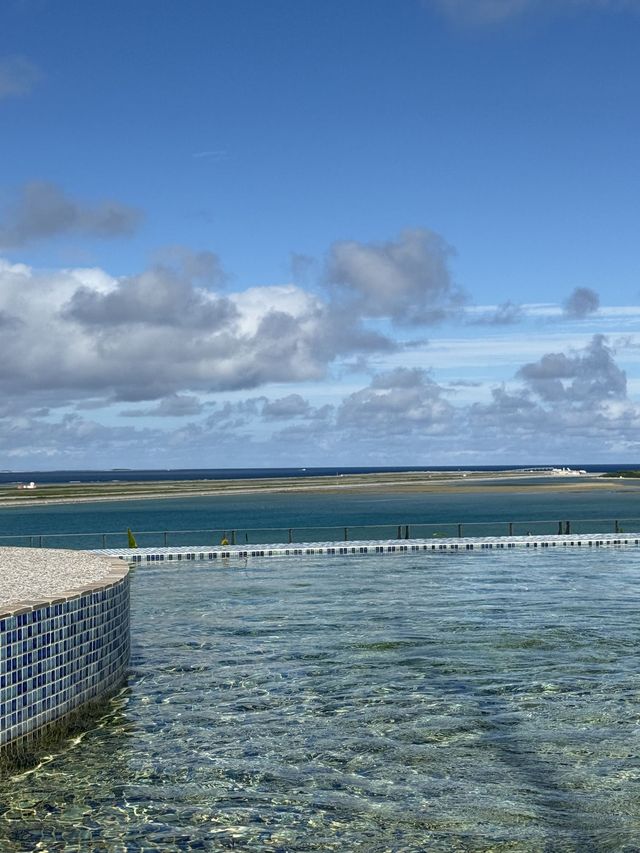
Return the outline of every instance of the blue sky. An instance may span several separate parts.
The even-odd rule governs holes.
[[[640,252],[638,246],[640,37],[640,3],[635,0],[349,0],[210,0],[71,3],[66,0],[6,0],[0,14],[0,468],[369,464],[491,464],[638,460],[640,418]]]

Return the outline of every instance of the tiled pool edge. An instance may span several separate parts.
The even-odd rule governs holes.
[[[60,730],[62,734],[75,719],[91,713],[97,704],[118,690],[126,677],[130,652],[129,617],[129,566],[119,560],[106,560],[105,573],[100,579],[69,589],[62,589],[58,595],[0,605],[0,762],[8,761],[32,744]],[[78,552],[61,552],[68,561],[78,557]]]
[[[474,537],[422,539],[366,540],[343,542],[318,542],[306,543],[222,546],[198,545],[176,547],[105,549],[98,549],[90,552],[136,563],[163,561],[235,559],[245,559],[254,557],[323,555],[376,554],[390,553],[427,552],[435,553],[520,548],[640,546],[640,533],[633,533],[495,537]]]

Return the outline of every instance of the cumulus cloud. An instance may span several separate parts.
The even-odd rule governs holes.
[[[140,458],[140,450],[157,447],[167,438],[161,430],[142,429],[108,426],[86,419],[76,414],[66,414],[56,421],[34,414],[23,414],[0,419],[0,457],[13,467],[24,466],[22,460],[26,460],[28,467],[57,465],[68,468],[94,464],[98,459],[106,466],[122,464],[122,459]]]
[[[70,197],[56,184],[43,181],[32,181],[22,188],[13,204],[8,207],[0,218],[0,248],[9,249],[18,248],[37,241],[65,234],[104,238],[127,236],[135,231],[142,218],[140,211],[116,201],[103,201],[95,205],[84,204]]]
[[[199,251],[194,251],[185,246],[175,244],[167,246],[156,252],[154,259],[158,268],[170,270],[174,275],[210,288],[220,288],[228,282],[229,277],[223,268],[220,259],[217,254],[209,250]]]
[[[343,241],[334,243],[329,251],[326,274],[327,281],[337,295],[352,310],[365,317],[387,317],[399,324],[430,324],[438,322],[459,309],[463,301],[463,295],[452,280],[449,263],[454,251],[440,236],[426,229],[405,230],[397,240],[378,243],[363,243],[355,241]]]
[[[453,407],[444,397],[444,389],[435,382],[426,371],[419,368],[398,368],[375,375],[368,387],[351,394],[344,399],[337,412],[337,427],[363,434],[382,436],[404,435],[408,437],[416,431],[423,435],[429,433],[441,433],[451,426],[454,413]]]
[[[268,420],[288,420],[292,419],[319,420],[327,419],[333,411],[333,406],[327,405],[320,407],[313,407],[308,400],[304,399],[300,394],[294,393],[272,400],[266,400],[262,409],[262,417]]]
[[[233,402],[226,401],[205,419],[203,426],[206,430],[220,430],[230,434],[235,430],[246,427],[259,416],[262,407],[266,401],[266,397],[259,396]]]
[[[517,374],[532,391],[545,401],[560,401],[587,402],[600,401],[611,398],[623,398],[626,394],[626,373],[615,363],[613,351],[607,344],[604,335],[595,335],[587,347],[582,351],[569,354],[561,353],[547,353],[538,361],[524,365]]]
[[[288,419],[294,417],[305,417],[309,415],[311,407],[308,401],[303,398],[300,394],[294,393],[281,398],[267,401],[262,410],[263,417],[270,419]]]
[[[216,255],[174,246],[162,251],[153,266],[139,274],[117,278],[96,267],[42,271],[0,260],[0,456],[10,468],[14,458],[56,460],[52,465],[91,464],[91,453],[105,465],[152,463],[159,451],[174,464],[194,465],[215,447],[219,459],[240,456],[245,464],[409,463],[437,464],[475,453],[475,460],[519,461],[530,451],[534,459],[566,458],[574,446],[592,450],[583,457],[598,458],[621,447],[639,450],[640,407],[627,398],[627,380],[606,337],[595,335],[584,348],[536,347],[537,358],[486,395],[486,377],[479,392],[466,396],[457,389],[479,385],[452,373],[456,359],[447,359],[445,384],[438,383],[409,342],[400,346],[380,331],[386,320],[424,322],[459,310],[460,298],[448,272],[446,248],[421,230],[384,244],[336,243],[330,252],[335,274],[328,292],[311,292],[291,283],[220,292],[229,280]],[[354,373],[349,374],[349,394],[335,390],[335,405],[318,405],[297,391],[314,381],[343,376],[349,365],[366,375],[378,364],[372,378],[354,386]],[[102,407],[118,408],[124,417],[147,418],[154,428],[112,427],[98,423]],[[485,324],[498,325],[517,315],[517,306],[483,309]],[[391,352],[397,360],[406,347],[406,358],[422,366],[379,369]],[[511,337],[502,364],[511,364],[520,348]],[[295,385],[279,396],[269,393],[271,383]],[[495,363],[501,340],[493,334],[489,345]],[[254,389],[265,390],[241,401],[237,397]],[[95,422],[78,412],[96,409]]]
[[[63,310],[67,317],[89,327],[121,327],[141,325],[148,326],[214,330],[227,327],[238,311],[230,300],[211,295],[208,291],[194,287],[191,279],[175,275],[171,269],[157,267],[138,276],[122,279],[108,292],[102,293],[89,286],[82,286],[77,289]]]
[[[380,333],[364,328],[356,317],[337,313],[328,302],[293,285],[260,287],[223,295],[193,279],[198,270],[182,254],[180,263],[171,267],[155,266],[137,276],[115,278],[99,269],[67,269],[43,273],[25,265],[0,261],[0,394],[24,398],[54,392],[53,405],[79,404],[83,399],[133,402],[169,399],[178,394],[254,388],[270,382],[289,382],[323,378],[335,359],[355,354],[390,351],[394,345]]]
[[[547,353],[537,361],[523,366],[515,376],[520,384],[508,387],[504,385],[494,388],[490,403],[475,403],[466,410],[465,443],[478,454],[486,452],[494,458],[499,452],[503,459],[524,459],[547,461],[554,459],[602,459],[618,453],[639,450],[640,407],[626,397],[626,374],[615,362],[613,352],[602,335],[595,335],[584,349],[565,352]]]
[[[521,306],[512,302],[509,300],[498,306],[493,310],[468,321],[471,325],[501,326],[514,324],[520,321],[523,317],[523,311]]]
[[[0,330],[8,330],[12,328],[15,328],[20,325],[22,321],[17,317],[12,315],[5,311],[0,310]]]
[[[223,401],[206,413],[195,395],[174,393],[144,411],[145,416],[193,414],[184,424],[160,429],[105,426],[78,415],[57,414],[52,409],[34,407],[56,397],[54,388],[12,406],[7,396],[0,396],[0,456],[8,467],[17,467],[16,460],[31,459],[33,464],[67,466],[95,463],[97,455],[105,466],[128,464],[157,464],[158,451],[175,465],[191,466],[214,453],[219,460],[242,459],[243,465],[377,464],[444,464],[480,461],[508,463],[620,459],[619,453],[640,453],[640,407],[625,395],[625,377],[605,339],[596,335],[585,348],[549,353],[522,368],[514,378],[492,389],[489,401],[454,406],[446,399],[451,387],[438,384],[428,371],[418,368],[398,368],[377,373],[366,386],[346,395],[338,405],[317,407],[297,392],[271,399],[263,395]],[[559,381],[561,389],[547,385]],[[100,399],[87,397],[88,404]]]
[[[600,303],[599,296],[594,290],[584,287],[578,287],[572,292],[563,304],[563,314],[568,317],[580,319],[592,314],[598,310]]]
[[[178,417],[195,416],[200,414],[204,411],[204,407],[198,398],[192,395],[182,394],[173,394],[157,402],[156,406],[139,409],[123,410],[120,414],[126,417]]]
[[[41,78],[41,73],[35,65],[24,57],[17,55],[13,55],[0,58],[0,99],[28,95]]]

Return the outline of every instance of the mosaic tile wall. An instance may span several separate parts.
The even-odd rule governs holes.
[[[72,596],[0,616],[0,751],[32,737],[35,733],[91,700],[109,694],[124,680],[129,660],[129,578],[127,574],[116,582]]]

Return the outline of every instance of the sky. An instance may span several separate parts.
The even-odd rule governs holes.
[[[0,6],[0,469],[355,466],[526,465],[640,462],[640,0],[136,0],[5,0]]]

